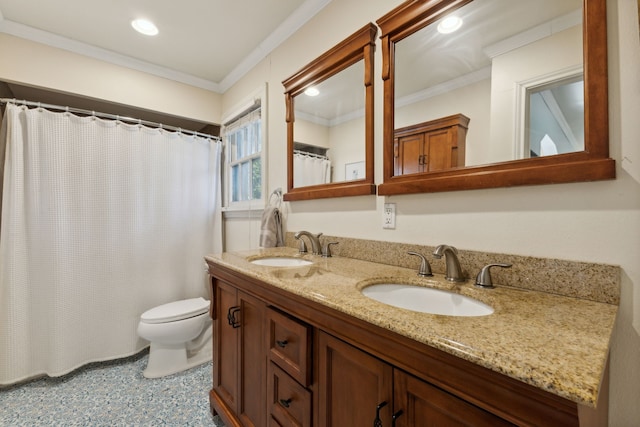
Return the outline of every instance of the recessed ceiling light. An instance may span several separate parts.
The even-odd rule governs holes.
[[[313,97],[318,95],[319,94],[319,90],[317,88],[313,87],[309,87],[303,92],[308,96],[309,96]]]
[[[457,30],[461,27],[463,23],[462,19],[456,16],[449,16],[441,21],[438,25],[437,30],[442,34],[446,34],[451,33]]]
[[[157,35],[159,32],[158,28],[150,21],[146,19],[136,19],[131,22],[132,27],[137,31],[142,34],[152,36]]]

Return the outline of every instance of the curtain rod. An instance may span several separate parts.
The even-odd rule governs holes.
[[[139,124],[153,127],[206,138],[215,140],[216,141],[221,141],[220,137],[195,131],[140,119],[130,117],[111,114],[76,108],[71,107],[24,100],[19,100],[7,98],[0,98],[0,103],[30,106],[39,108],[43,108],[51,110],[56,110],[87,115],[135,124]]]
[[[305,151],[303,150],[293,150],[293,153],[314,158],[329,160],[328,156],[314,153]]]

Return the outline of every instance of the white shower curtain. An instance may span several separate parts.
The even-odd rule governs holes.
[[[330,183],[331,179],[331,162],[326,158],[322,158],[315,156],[298,153],[294,153],[294,187],[300,187]]]
[[[0,136],[0,150],[5,151],[0,237],[0,384],[9,384],[43,374],[59,376],[89,362],[116,358],[136,353],[149,344],[137,337],[136,329],[140,314],[153,306],[175,300],[199,296],[208,297],[203,256],[221,248],[220,233],[215,229],[218,197],[219,144],[206,139],[113,121],[8,104]]]

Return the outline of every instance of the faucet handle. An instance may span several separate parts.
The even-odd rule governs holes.
[[[331,245],[336,245],[340,243],[338,242],[328,242],[324,247],[322,251],[322,256],[325,257],[332,257],[331,251],[330,248]]]
[[[419,253],[411,251],[410,251],[406,254],[417,256],[421,258],[421,264],[417,274],[420,276],[424,277],[428,277],[433,276],[433,275],[430,264],[429,263],[425,256]]]
[[[494,288],[490,272],[490,268],[493,267],[510,268],[513,264],[495,263],[484,266],[478,274],[476,278],[475,285],[486,288]]]

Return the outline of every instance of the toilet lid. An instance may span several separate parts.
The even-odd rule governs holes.
[[[165,323],[184,319],[196,316],[207,312],[210,302],[201,297],[197,298],[187,299],[173,302],[161,305],[146,311],[141,316],[141,320],[148,323]]]

